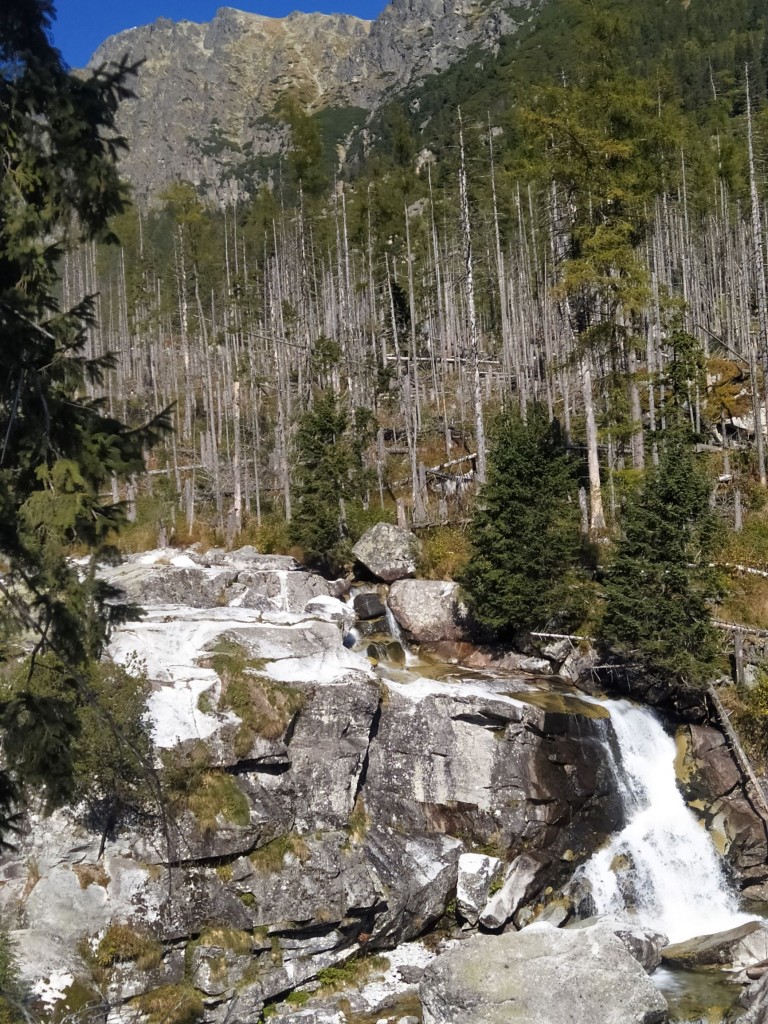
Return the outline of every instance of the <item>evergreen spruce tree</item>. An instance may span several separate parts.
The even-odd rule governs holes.
[[[601,629],[601,639],[616,652],[638,659],[650,670],[663,677],[679,676],[692,681],[703,681],[717,652],[717,635],[710,621],[709,601],[717,595],[717,578],[710,566],[717,525],[709,505],[709,485],[705,474],[696,461],[689,429],[682,417],[666,437],[658,468],[650,469],[640,494],[628,505],[623,518],[623,534],[609,569],[606,584],[606,607]]]
[[[295,447],[297,458],[294,514],[290,524],[290,535],[293,542],[301,546],[308,561],[324,571],[335,572],[340,570],[349,557],[350,533],[347,518],[349,510],[347,503],[361,503],[367,491],[368,477],[364,464],[364,453],[371,436],[371,416],[367,410],[357,409],[351,418],[343,401],[332,391],[324,391],[316,398],[313,407],[301,417],[295,439]]]
[[[542,628],[553,615],[573,611],[577,597],[574,573],[579,561],[579,529],[574,466],[563,445],[558,425],[550,422],[542,406],[534,406],[524,421],[518,410],[505,413],[494,428],[489,456],[488,482],[480,491],[470,532],[473,554],[459,581],[471,595],[476,618],[501,636],[508,636],[520,629]]]
[[[103,499],[112,477],[123,478],[143,470],[143,452],[168,425],[165,416],[135,429],[107,414],[101,401],[87,397],[86,384],[97,389],[112,364],[111,356],[89,357],[86,353],[87,332],[94,324],[94,299],[85,297],[74,309],[61,309],[58,297],[58,264],[64,250],[77,242],[108,238],[107,220],[123,208],[124,197],[114,162],[121,143],[114,130],[114,113],[124,95],[129,68],[100,69],[85,78],[71,76],[47,37],[54,11],[50,0],[7,0],[0,8],[0,150],[4,158],[0,181],[0,556],[4,572],[0,585],[1,614],[5,624],[14,623],[36,643],[29,670],[32,677],[41,654],[51,655],[63,684],[83,705],[93,701],[86,668],[102,651],[111,625],[128,613],[95,578],[95,561],[108,556],[114,532],[125,519],[122,506]],[[37,693],[31,683],[0,702],[7,766],[0,774],[0,826],[7,821],[26,781],[44,788],[50,783],[58,799],[66,794],[66,766],[71,764],[70,745],[80,721],[69,700]],[[85,547],[93,557],[84,572],[66,557],[73,546]]]

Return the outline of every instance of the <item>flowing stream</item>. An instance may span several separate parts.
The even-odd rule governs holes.
[[[652,711],[624,701],[601,701],[610,711],[617,746],[606,744],[627,817],[625,826],[575,874],[575,882],[588,881],[597,914],[623,915],[666,934],[671,942],[729,929],[754,917],[740,911],[736,894],[727,882],[720,859],[708,833],[687,806],[677,786],[674,766],[676,746]]]

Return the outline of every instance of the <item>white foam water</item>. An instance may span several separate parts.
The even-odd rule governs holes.
[[[685,803],[675,778],[675,744],[651,710],[623,701],[600,701],[609,709],[617,743],[618,758],[610,743],[606,744],[625,810],[627,824],[575,874],[588,881],[597,914],[619,914],[666,934],[671,942],[722,931],[755,918],[739,910],[737,896],[726,880],[721,861],[708,833]]]
[[[419,662],[418,656],[411,651],[399,623],[389,607],[385,605],[385,617],[388,630],[393,640],[400,644],[404,654],[406,667],[416,666]]]

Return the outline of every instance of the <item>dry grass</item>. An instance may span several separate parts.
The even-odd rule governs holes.
[[[279,837],[250,854],[250,860],[256,870],[265,874],[273,874],[278,873],[283,869],[286,856],[291,855],[303,863],[309,860],[311,856],[311,852],[305,840],[296,833],[289,833]]]
[[[160,963],[162,956],[162,945],[150,935],[136,930],[127,925],[111,924],[92,955],[97,966],[104,968],[110,967],[119,962],[134,962],[139,970],[150,970]]]
[[[210,753],[201,741],[193,747],[162,751],[164,797],[171,812],[177,816],[189,810],[194,816],[202,832],[215,832],[220,818],[241,826],[250,825],[250,806],[247,798],[233,777],[225,772],[210,768]]]
[[[107,888],[111,880],[102,863],[95,864],[79,864],[73,865],[72,869],[79,881],[80,888],[84,890],[94,884],[98,885],[105,889]]]
[[[148,1018],[149,1024],[194,1024],[203,1016],[204,1008],[200,994],[188,984],[164,986],[138,996],[130,1003]]]
[[[757,576],[733,572],[730,576],[728,583],[728,592],[722,603],[717,609],[717,616],[726,621],[733,622],[768,630],[768,579]]]
[[[202,775],[197,784],[187,796],[187,805],[203,832],[215,832],[219,818],[240,826],[250,825],[250,806],[246,796],[231,776],[223,772],[211,771]]]
[[[419,531],[419,536],[422,543],[422,556],[419,574],[428,579],[453,579],[468,563],[471,553],[471,546],[465,530],[459,527],[442,526]]]
[[[249,658],[240,645],[224,640],[216,648],[209,662],[222,680],[222,694],[219,705],[222,709],[229,709],[240,719],[241,724],[235,739],[235,752],[241,759],[248,755],[256,736],[268,739],[278,739],[283,735],[289,723],[305,702],[305,695],[298,689],[272,681],[260,673],[263,663]]]
[[[253,940],[251,935],[245,931],[229,928],[225,926],[209,926],[202,931],[197,940],[197,945],[218,947],[229,950],[241,955],[251,953],[253,946]]]
[[[359,988],[373,976],[384,974],[391,964],[385,956],[377,955],[363,957],[353,957],[341,964],[326,968],[318,972],[317,979],[321,986],[319,995],[327,995],[353,987]]]

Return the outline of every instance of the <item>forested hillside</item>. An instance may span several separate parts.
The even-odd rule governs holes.
[[[54,0],[0,2],[0,852],[0,1024],[40,1021],[169,1024],[480,1022],[511,1013],[531,1021],[725,1021],[737,996],[754,1023],[768,1007],[768,924],[758,919],[768,897],[768,670],[768,225],[768,52],[759,11],[700,0],[552,0],[537,7],[458,0],[439,33],[481,26],[480,43],[454,64],[419,19],[441,0],[395,0],[378,26],[354,27],[381,50],[401,33],[413,60],[361,125],[361,109],[308,106],[300,91],[280,88],[272,115],[283,131],[266,178],[253,163],[243,192],[191,172],[152,195],[121,180],[122,116],[141,70],[131,59],[72,74],[51,42]],[[206,26],[179,30],[205,41]]]
[[[248,203],[207,205],[188,182],[178,181],[147,207],[137,206],[113,220],[120,246],[88,245],[65,256],[65,300],[97,290],[99,327],[91,333],[92,354],[115,351],[118,365],[108,380],[113,412],[136,423],[173,404],[174,434],[154,455],[151,475],[126,494],[139,522],[133,544],[192,540],[209,530],[230,541],[245,529],[262,546],[297,547],[333,572],[343,568],[352,540],[377,517],[425,527],[433,572],[459,572],[469,550],[464,528],[471,517],[476,485],[487,480],[488,436],[501,409],[526,415],[538,404],[557,422],[574,471],[573,503],[581,502],[582,536],[593,545],[578,569],[598,578],[647,468],[660,466],[672,421],[685,423],[723,529],[710,557],[768,567],[761,543],[766,463],[763,431],[768,363],[765,210],[767,39],[759,4],[554,0],[535,9],[517,8],[518,31],[502,39],[495,56],[479,49],[375,113],[338,169],[331,144],[346,112],[330,110],[311,116],[289,95],[280,110],[291,126],[291,146],[276,163],[274,183]],[[306,527],[307,500],[325,528]]]

